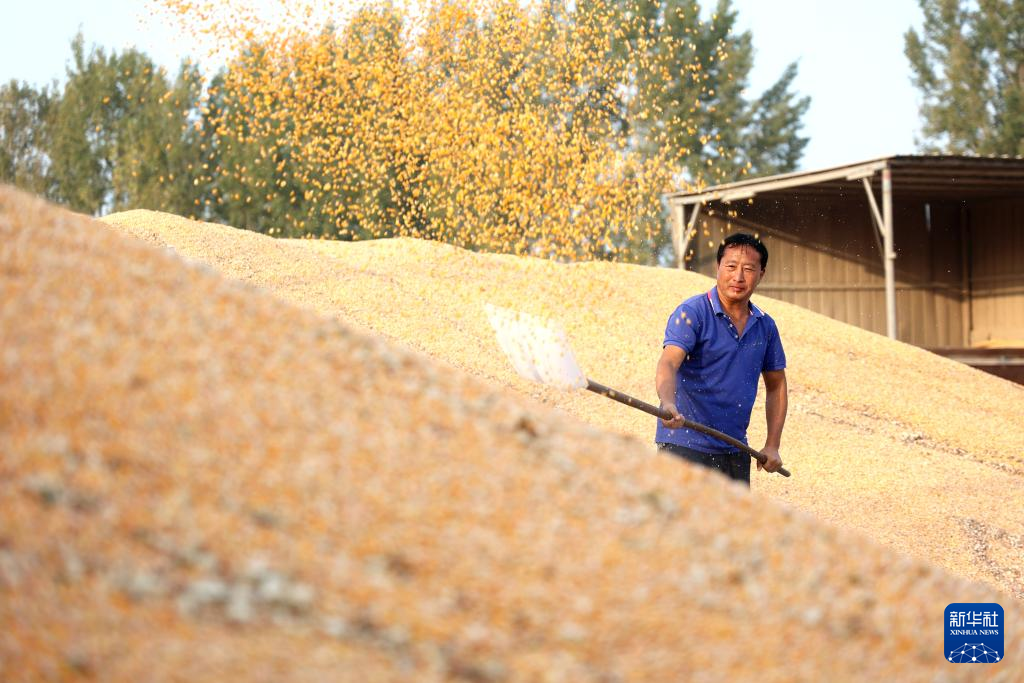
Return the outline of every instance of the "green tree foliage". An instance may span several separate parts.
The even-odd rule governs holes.
[[[652,148],[668,147],[694,184],[714,184],[736,180],[749,175],[767,175],[795,170],[809,138],[801,137],[802,118],[810,105],[809,97],[799,97],[791,90],[797,73],[797,63],[790,64],[776,82],[759,97],[749,100],[745,95],[753,62],[752,33],[733,33],[737,15],[729,0],[719,0],[711,21],[702,21],[698,4],[684,0],[623,0],[622,10],[627,31],[624,39],[634,48],[625,52],[641,56],[636,65],[636,105],[640,111],[657,112],[653,117],[638,122],[637,129],[642,145]]]
[[[136,207],[164,210],[194,216],[202,205],[200,175],[196,163],[202,127],[196,116],[200,91],[198,71],[184,66],[172,84],[147,56],[133,49],[117,55],[95,48],[86,54],[81,33],[72,42],[72,58],[63,92],[52,108],[47,148],[53,185],[50,197],[80,211],[94,214]]]
[[[47,87],[37,90],[28,84],[12,80],[0,87],[0,182],[12,184],[44,196],[49,190],[48,162],[46,152],[48,145],[48,119],[54,96],[52,90]]]
[[[209,188],[211,202],[208,207],[208,217],[231,225],[264,233],[296,238],[303,235],[306,205],[303,188],[294,181],[289,149],[280,143],[281,127],[288,123],[267,113],[276,109],[273,103],[259,103],[254,95],[238,83],[231,88],[224,88],[226,79],[235,78],[243,69],[237,61],[212,79],[208,99],[203,110],[204,140],[201,151],[204,182]],[[263,53],[256,49],[241,57],[240,61],[261,60]]]
[[[1024,0],[981,0],[969,3],[958,0],[919,0],[925,19],[921,34],[911,28],[905,35],[905,52],[913,70],[913,81],[923,96],[921,107],[923,139],[919,143],[923,151],[962,154],[997,155],[1024,155]]]
[[[255,41],[212,80],[204,119],[208,128],[206,157],[216,216],[230,224],[266,233],[291,237],[330,236],[346,240],[391,236],[391,232],[372,234],[351,215],[377,212],[387,217],[384,224],[397,227],[401,218],[410,219],[410,184],[398,175],[404,162],[402,140],[394,122],[404,114],[379,95],[385,89],[403,87],[398,73],[405,67],[397,48],[401,21],[391,10],[374,8],[361,10],[343,30],[330,27],[286,57],[268,55],[265,46]],[[367,157],[367,162],[349,167],[344,183],[332,182],[321,167],[337,152],[333,145],[341,143]],[[316,93],[315,101],[296,106],[295,91]],[[331,209],[338,206],[362,207],[362,211],[339,213]],[[274,86],[254,89],[253,83],[271,81]],[[332,111],[331,119],[317,115],[320,110]],[[382,63],[393,66],[395,70],[377,70]],[[357,125],[361,121],[373,121],[373,126]],[[363,177],[369,168],[373,178]]]

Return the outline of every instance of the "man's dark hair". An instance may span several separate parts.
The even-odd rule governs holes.
[[[723,240],[718,249],[716,262],[720,264],[726,248],[734,246],[749,246],[756,250],[760,255],[761,267],[763,271],[766,267],[768,259],[768,252],[766,247],[760,239],[748,233],[740,233],[731,234]]]

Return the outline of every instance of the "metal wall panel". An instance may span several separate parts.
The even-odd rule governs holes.
[[[969,221],[972,304],[971,315],[973,326],[970,340],[972,345],[997,345],[1009,343],[1024,343],[1024,199],[1009,199],[974,203],[970,208]]]

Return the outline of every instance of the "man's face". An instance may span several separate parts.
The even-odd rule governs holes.
[[[763,274],[761,266],[760,255],[755,249],[747,245],[726,247],[718,267],[717,284],[720,297],[731,303],[744,303],[750,298],[760,281]]]

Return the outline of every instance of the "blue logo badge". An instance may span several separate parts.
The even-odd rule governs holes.
[[[945,658],[952,663],[995,663],[1001,661],[1004,654],[1004,610],[998,603],[951,603],[945,609]]]

